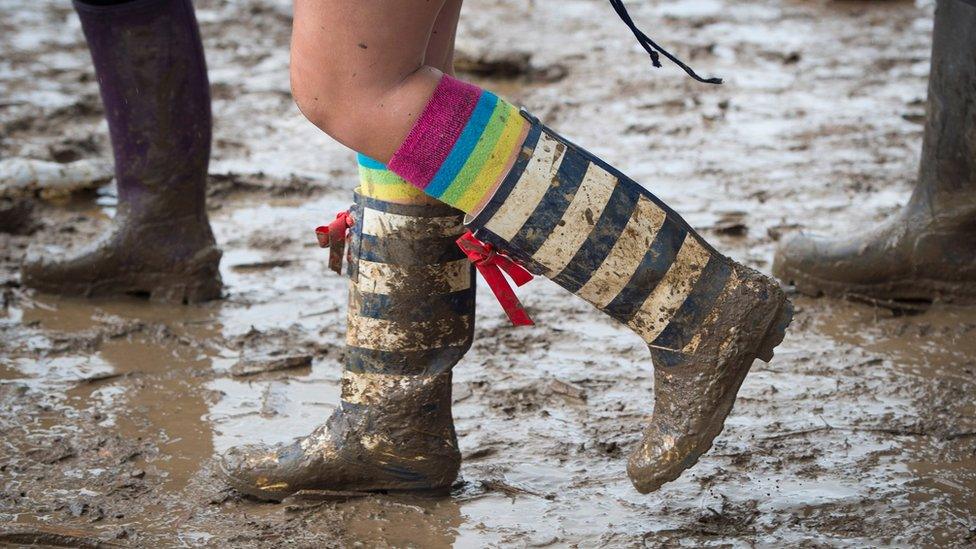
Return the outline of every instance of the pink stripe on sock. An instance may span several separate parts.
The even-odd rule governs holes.
[[[483,91],[478,87],[444,75],[440,81],[424,110],[407,136],[387,165],[388,169],[422,190],[429,184],[449,154],[468,121]]]

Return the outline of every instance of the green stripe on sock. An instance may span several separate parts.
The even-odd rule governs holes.
[[[501,135],[509,118],[515,110],[512,106],[503,100],[499,100],[475,148],[457,176],[441,196],[440,200],[452,204],[456,204],[482,171]]]

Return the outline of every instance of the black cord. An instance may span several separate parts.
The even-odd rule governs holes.
[[[659,53],[662,54],[685,71],[690,77],[702,83],[715,84],[721,84],[723,79],[714,77],[710,78],[702,78],[692,69],[676,57],[658,45],[649,37],[638,28],[626,9],[622,0],[608,0],[622,21],[629,27],[641,45],[647,52],[650,56],[654,67],[661,67]]]

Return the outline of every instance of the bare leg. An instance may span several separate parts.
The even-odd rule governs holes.
[[[291,50],[291,72],[292,90],[295,101],[308,119],[339,142],[385,164],[390,159],[419,116],[442,76],[441,70],[425,64],[431,35],[446,0],[295,0],[294,23]],[[435,43],[437,53],[444,55],[439,38]]]
[[[388,170],[384,165],[377,163],[367,156],[359,157],[359,190],[364,196],[400,204],[412,204],[443,205],[440,201],[427,195],[422,191]],[[447,0],[434,23],[424,56],[425,64],[447,74],[453,75],[453,61],[454,39],[461,7],[461,0]]]
[[[429,40],[425,56],[425,64],[449,75],[454,76],[454,59],[456,32],[462,6],[462,0],[446,0],[443,7],[436,20]]]

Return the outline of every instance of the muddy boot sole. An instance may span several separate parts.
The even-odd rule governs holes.
[[[40,292],[61,296],[102,297],[124,295],[145,297],[152,301],[161,302],[191,304],[220,298],[222,294],[222,284],[219,272],[219,263],[222,253],[219,248],[209,247],[196,253],[192,259],[178,272],[129,272],[117,276],[101,278],[96,280],[66,281],[49,281],[39,277],[22,275],[24,284]]]
[[[896,280],[875,284],[855,284],[833,281],[813,276],[791,267],[780,267],[777,277],[792,284],[800,294],[812,297],[824,296],[848,299],[898,309],[911,309],[922,308],[934,302],[942,302],[960,305],[976,305],[976,280],[968,284],[927,279]]]
[[[297,497],[303,500],[325,500],[350,499],[383,495],[409,495],[422,497],[437,498],[449,496],[451,491],[451,486],[407,488],[400,487],[394,488],[385,488],[381,486],[357,486],[350,484],[340,489],[326,486],[319,487],[311,486],[303,486],[301,490],[291,490],[286,484],[272,484],[262,488],[254,485],[252,480],[238,478],[220,462],[219,469],[222,476],[232,488],[241,493],[256,499],[265,501],[280,502],[288,498]]]

